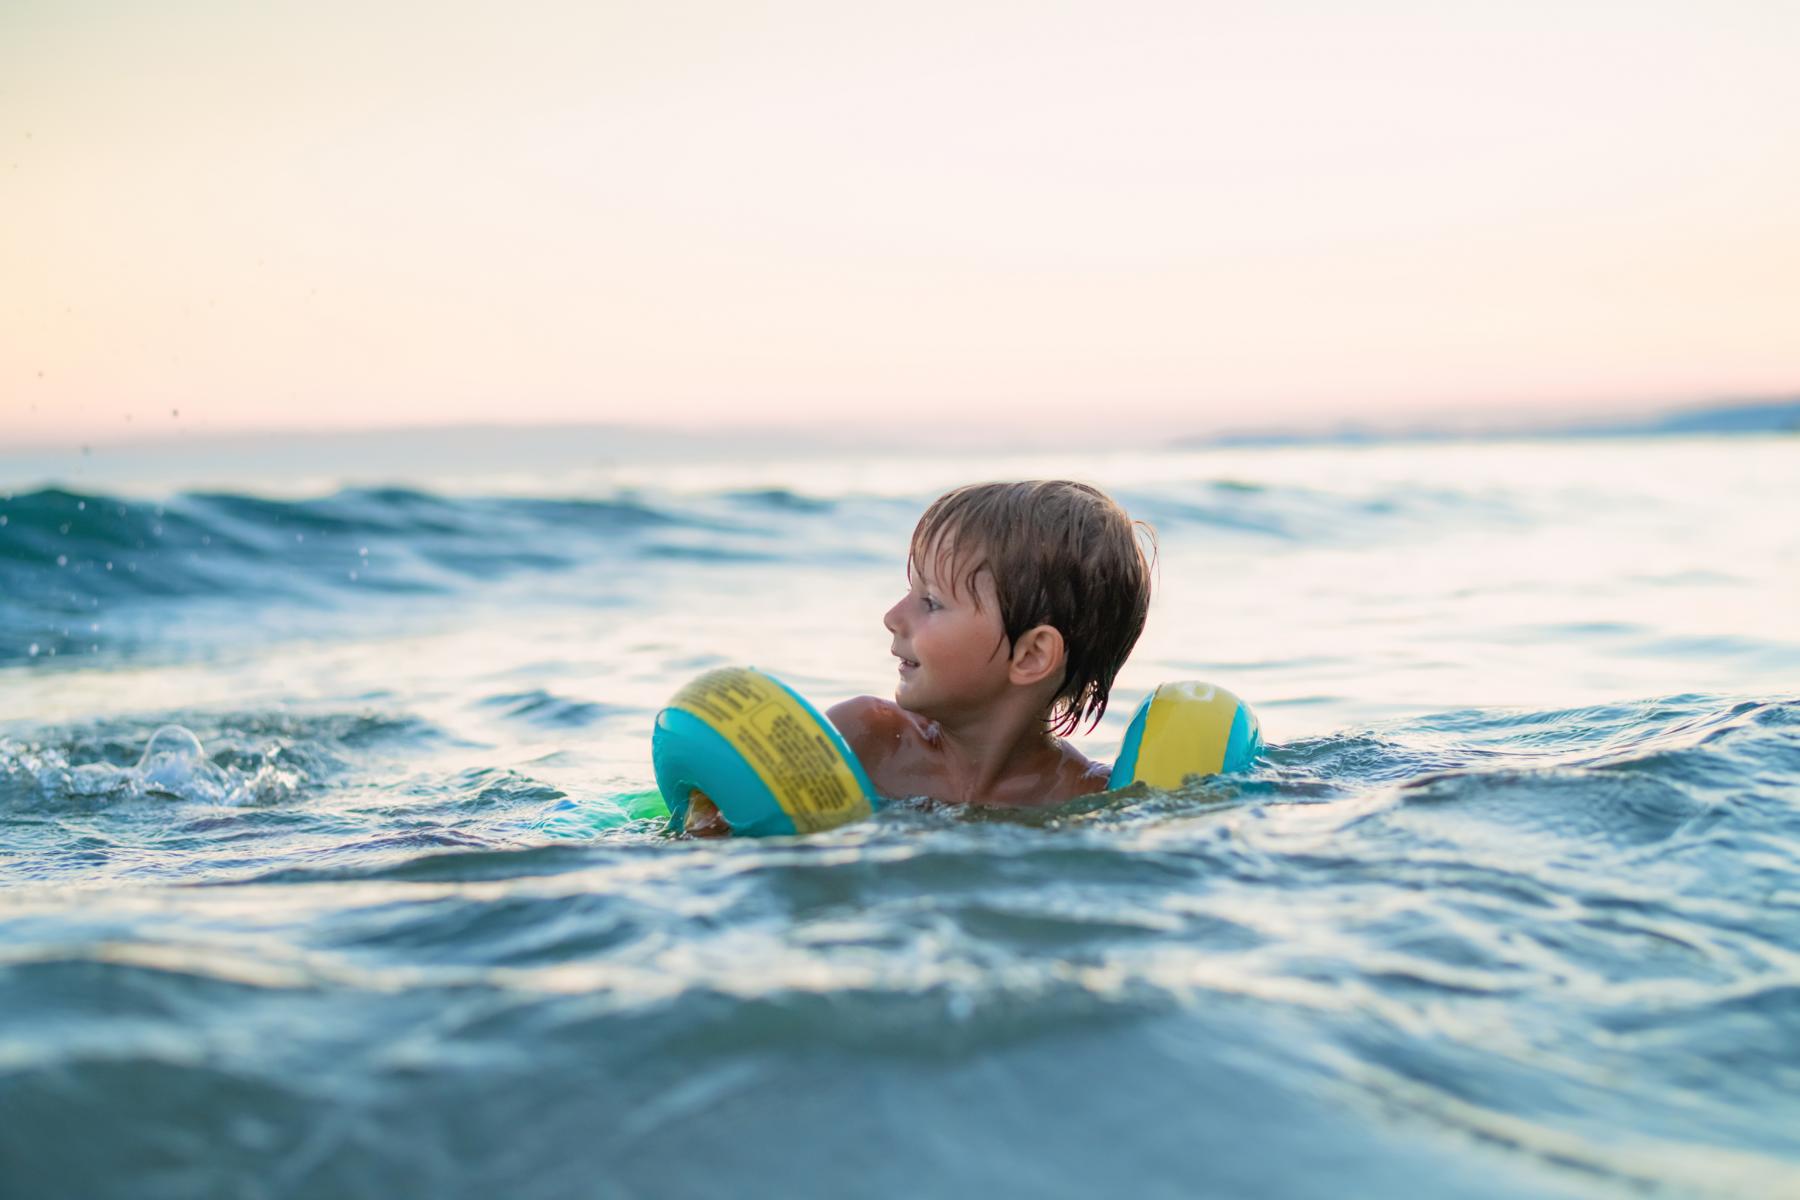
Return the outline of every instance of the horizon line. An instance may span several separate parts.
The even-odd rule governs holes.
[[[322,440],[419,435],[579,432],[610,432],[644,438],[706,441],[768,438],[793,439],[797,433],[810,448],[834,447],[881,432],[889,445],[944,448],[946,437],[899,436],[876,425],[819,423],[815,421],[695,424],[689,423],[652,424],[627,420],[557,418],[544,420],[405,421],[388,424],[311,426],[272,424],[213,428],[167,425],[107,433],[25,434],[22,441],[0,449],[0,458],[24,452],[115,450],[161,450],[192,442],[216,443],[278,439]],[[1383,438],[1430,431],[1487,436],[1544,429],[1542,421],[1556,406],[1520,410],[1497,403],[1462,413],[1452,406],[1386,415],[1386,419],[1364,421],[1323,414],[1254,426],[1200,421],[1181,429],[1172,422],[1140,439],[1118,439],[1116,445],[1192,443],[1217,437],[1326,436],[1353,431]],[[1558,418],[1572,426],[1597,420],[1622,422],[1724,409],[1771,407],[1800,400],[1800,388],[1749,395],[1718,393],[1706,398],[1624,401],[1606,405],[1573,404]],[[965,437],[947,437],[952,449],[988,449],[988,438],[1017,434],[1016,426],[998,422],[965,428]],[[1039,449],[1040,440],[1019,439],[1021,449]]]

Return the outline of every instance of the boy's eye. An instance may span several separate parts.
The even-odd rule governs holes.
[[[929,595],[922,596],[923,604],[928,612],[934,612],[939,610],[942,606],[935,598]]]

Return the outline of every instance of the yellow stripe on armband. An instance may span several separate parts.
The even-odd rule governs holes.
[[[1230,730],[1240,704],[1237,697],[1208,683],[1171,683],[1160,686],[1148,711],[1135,770],[1135,779],[1158,789],[1177,789],[1188,776],[1215,774],[1222,769]]]

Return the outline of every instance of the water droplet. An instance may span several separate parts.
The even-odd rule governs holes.
[[[65,535],[69,533],[70,529],[70,524],[66,522],[59,524],[59,533]]]
[[[297,543],[304,542],[304,533],[295,533],[295,539]]]
[[[368,548],[365,546],[358,549],[359,556],[366,558],[369,553]]]
[[[113,570],[114,564],[110,561],[105,562],[105,569],[109,572]]]
[[[348,571],[348,577],[350,581],[357,581],[358,577],[358,572],[353,569]]]
[[[81,501],[78,501],[77,507],[78,511],[85,511],[86,505],[85,500]]]
[[[28,657],[35,657],[39,655],[40,651],[40,645],[34,642],[29,645],[28,652]]]
[[[59,554],[56,559],[56,563],[59,568],[67,566],[68,560],[66,554]]]
[[[0,526],[5,526],[8,522],[8,518],[5,514],[0,514]]]

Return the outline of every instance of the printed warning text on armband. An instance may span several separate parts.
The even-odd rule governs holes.
[[[832,827],[866,811],[866,803],[833,744],[791,714],[776,711],[770,715],[762,730],[773,747],[777,776],[774,790],[783,798],[796,826],[804,831]]]
[[[742,719],[748,712],[766,701],[773,686],[770,682],[746,671],[724,670],[708,673],[695,680],[680,692],[672,702],[674,706],[688,709],[704,719],[721,726]]]

